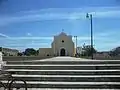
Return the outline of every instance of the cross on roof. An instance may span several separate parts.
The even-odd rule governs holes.
[[[62,32],[64,32],[64,29],[62,29]]]

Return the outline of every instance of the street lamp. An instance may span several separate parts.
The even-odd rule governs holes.
[[[54,48],[54,58],[56,53],[55,54],[56,50],[55,52],[55,39],[53,43],[54,45],[53,44]]]
[[[86,17],[86,18],[90,19],[91,31],[91,59],[93,59],[93,25],[92,18],[92,14],[88,14],[87,12]]]
[[[77,36],[74,36],[74,37],[76,40],[76,58],[77,56]]]

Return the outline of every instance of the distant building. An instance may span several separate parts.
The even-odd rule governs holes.
[[[105,51],[101,52],[98,52],[93,55],[96,57],[109,57],[110,55],[109,56],[109,51]]]
[[[82,47],[77,47],[77,54],[81,55],[83,52],[83,51]]]
[[[2,52],[3,56],[17,56],[19,52],[18,50],[14,49],[6,48],[0,47],[0,51]]]
[[[62,33],[58,34],[60,35],[54,36],[54,39],[51,45],[51,48],[40,48],[39,51],[39,55],[44,56],[74,56],[75,55],[75,51],[74,42],[72,40],[72,36],[70,35],[66,35],[63,31]]]

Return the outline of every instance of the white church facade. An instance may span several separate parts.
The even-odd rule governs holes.
[[[70,35],[65,34],[67,33],[61,32],[59,35],[55,36],[54,37],[53,42],[51,44],[51,48],[39,48],[39,55],[44,56],[74,56],[75,54],[75,49],[74,45],[75,47],[73,40],[72,41],[72,36]]]

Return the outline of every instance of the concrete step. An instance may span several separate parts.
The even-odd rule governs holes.
[[[93,70],[97,68],[94,66],[89,66],[85,65],[84,66],[82,65],[81,65],[77,66],[79,65],[75,66],[74,65],[72,66],[68,66],[70,65],[66,66],[62,66],[58,65],[59,66],[55,65],[57,66],[52,65],[54,66],[50,65],[52,66],[48,65],[49,66],[45,65],[47,66],[43,65],[25,65],[19,66],[21,65],[15,66],[17,65],[13,66],[15,65],[6,65],[5,68],[8,69],[33,69],[37,70],[35,69],[42,70],[88,70],[86,69],[91,70]]]
[[[27,81],[51,81],[66,82],[87,82],[85,81],[90,82],[94,82],[92,81],[99,82],[104,82],[102,81],[107,82],[111,81],[116,82],[120,82],[120,75],[15,75],[17,74],[11,76],[15,77],[13,78],[19,79],[23,79]],[[0,80],[7,80],[7,78],[1,78]]]
[[[18,61],[16,60],[21,61],[27,61],[40,60],[46,60],[53,59],[53,57],[51,56],[46,56],[48,57],[42,56],[44,57],[40,56],[3,56],[3,61]]]
[[[22,69],[7,69],[9,70],[5,70],[5,71],[13,73],[14,72],[17,74],[23,74],[38,75],[46,75],[44,74],[51,75],[96,75],[94,74],[99,75],[120,75],[120,70],[117,69],[113,70],[107,70],[109,69],[103,70],[36,70]]]
[[[80,88],[78,89],[82,88],[86,89],[87,88],[92,88],[96,89],[94,88],[98,89],[99,88],[100,89],[105,88],[109,89],[108,88],[112,89],[112,88],[116,89],[120,88],[120,82],[45,82],[39,81],[41,82],[35,81],[30,82],[32,81],[30,81],[25,82],[27,83],[27,87],[30,88],[69,88],[67,89],[72,88],[70,89],[75,88]],[[17,81],[11,86],[14,87],[24,87],[24,83],[19,81]],[[7,83],[7,81],[2,81],[3,83]]]
[[[8,61],[7,59],[7,65],[3,66],[5,67],[5,71],[13,73],[13,77],[17,79],[18,81],[15,82],[17,83],[14,83],[13,87],[24,87],[23,82],[20,82],[18,79],[22,79],[27,81],[27,86],[30,88],[59,88],[63,89],[67,88],[72,89],[79,89],[79,90],[84,88],[85,89],[91,88],[94,89],[116,89],[120,88],[120,60],[95,60],[83,59],[67,57],[59,57],[55,58],[38,60],[30,60],[16,61],[18,60]],[[7,83],[7,78],[1,78],[0,80],[4,82],[4,84]]]
[[[100,89],[89,88],[87,89],[81,88],[75,89],[71,89],[65,88],[67,89],[61,88],[28,88],[27,90],[119,90],[117,89],[104,89],[106,88]],[[24,88],[20,88],[19,90],[25,90]],[[13,90],[18,90],[15,88],[13,88]],[[2,89],[0,89],[0,90],[4,90]]]
[[[33,64],[37,64],[35,65],[40,64],[63,64],[61,65],[66,64],[73,64],[71,65],[78,64],[120,64],[120,60],[68,60],[70,61],[66,60],[61,60],[63,61],[59,60],[51,60],[53,61],[49,60],[33,60],[31,61],[8,61],[5,63],[10,64],[30,64],[28,65]]]
[[[120,69],[120,64],[91,64],[77,65],[68,65],[70,64],[64,65],[59,65],[61,64],[57,65],[52,64],[48,65],[50,64],[46,65],[19,65],[21,64],[17,65],[12,64],[10,65],[5,65],[5,68],[8,69],[33,69],[48,70],[61,70],[59,69],[66,70],[83,70],[81,69],[86,70],[91,70],[89,69],[93,70],[98,69],[98,70],[107,69]]]

